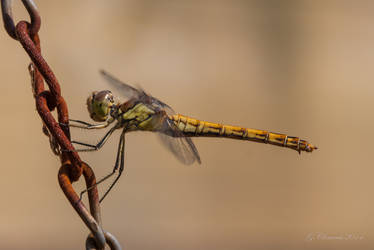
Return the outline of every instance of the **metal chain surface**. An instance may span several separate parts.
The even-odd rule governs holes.
[[[20,42],[22,46],[32,61],[28,69],[31,77],[32,88],[38,113],[42,120],[44,134],[48,136],[53,153],[60,157],[61,165],[58,175],[58,180],[61,188],[68,200],[91,232],[86,240],[86,249],[104,249],[107,243],[111,249],[122,249],[119,243],[113,235],[103,230],[101,226],[101,221],[99,199],[94,172],[87,164],[82,161],[72,145],[70,139],[70,135],[69,126],[60,126],[60,124],[68,124],[69,120],[67,104],[61,94],[61,89],[57,79],[49,66],[41,54],[40,41],[38,35],[41,23],[41,19],[35,4],[32,0],[21,0],[30,15],[31,23],[24,21],[20,21],[15,25],[12,12],[11,4],[11,0],[1,0],[2,15],[5,28],[10,37]],[[89,212],[73,188],[72,183],[78,180],[83,173],[88,191],[88,197],[90,208]],[[58,121],[56,121],[51,112],[56,109],[58,116]],[[44,87],[44,81],[48,85],[48,91]]]

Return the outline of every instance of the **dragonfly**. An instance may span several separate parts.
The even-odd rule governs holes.
[[[78,141],[71,141],[74,143],[85,147],[77,150],[81,152],[94,151],[100,150],[115,130],[122,130],[119,141],[114,167],[112,172],[100,180],[98,184],[115,174],[118,170],[118,174],[100,201],[102,201],[119,179],[124,169],[125,134],[134,131],[148,131],[157,132],[161,140],[162,144],[168,148],[178,160],[184,164],[189,165],[195,162],[201,163],[200,155],[191,138],[192,137],[217,137],[251,141],[279,146],[289,148],[298,151],[313,152],[317,147],[308,142],[297,137],[256,129],[246,128],[215,123],[200,120],[176,113],[169,105],[146,93],[143,89],[133,87],[119,80],[105,71],[101,70],[101,74],[111,87],[127,98],[126,102],[121,103],[109,90],[95,91],[87,98],[87,107],[90,117],[97,123],[93,124],[79,120],[70,120],[70,126],[91,130],[108,128],[111,124],[112,126],[98,143],[94,145]]]

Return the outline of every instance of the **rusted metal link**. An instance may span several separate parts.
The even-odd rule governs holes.
[[[10,0],[1,0],[2,12],[3,19],[4,23],[4,26],[7,32],[12,38],[17,40],[17,38],[15,28],[15,23],[13,17],[11,3],[13,2]],[[22,0],[22,1],[30,16],[31,22],[31,26],[29,31],[31,37],[38,33],[41,23],[41,19],[35,4],[32,0]]]
[[[51,134],[56,140],[62,149],[68,150],[62,154],[66,154],[70,160],[77,160],[71,165],[70,169],[72,181],[77,181],[82,174],[81,161],[78,154],[73,147],[61,128],[58,122],[54,118],[52,114],[49,111],[47,103],[47,92],[44,91],[36,97],[36,102],[37,110],[44,123],[47,127]]]
[[[37,110],[43,121],[53,137],[64,151],[66,151],[72,163],[72,173],[73,181],[78,180],[82,172],[80,168],[81,160],[78,154],[75,150],[70,141],[70,134],[68,126],[61,128],[59,124],[68,124],[68,111],[67,106],[61,94],[60,86],[55,76],[49,66],[40,53],[40,49],[29,36],[27,24],[25,21],[20,21],[16,27],[16,32],[18,39],[30,57],[34,64],[35,71],[34,76],[35,80],[34,87],[34,92]],[[50,111],[55,106],[57,106],[59,123],[55,120]],[[39,70],[49,87],[49,91],[41,91],[44,89],[42,79],[39,75]]]
[[[113,235],[108,232],[104,232],[100,226],[101,222],[99,199],[98,192],[96,186],[96,181],[94,173],[88,165],[84,163],[82,164],[83,174],[85,178],[86,184],[88,191],[88,195],[90,207],[90,212],[89,212],[73,189],[69,170],[71,166],[69,160],[66,163],[62,165],[58,174],[59,183],[61,187],[69,201],[91,232],[86,241],[86,249],[104,249],[106,242],[112,250],[117,250],[122,249],[117,239]]]
[[[30,74],[32,79],[32,86],[38,112],[51,134],[52,138],[56,139],[59,145],[64,145],[63,147],[71,151],[64,151],[61,156],[62,166],[59,173],[59,179],[60,185],[63,191],[72,205],[89,228],[97,240],[97,244],[99,247],[105,244],[105,238],[99,225],[101,220],[100,217],[99,201],[97,188],[92,188],[88,193],[90,209],[94,217],[92,217],[79,199],[71,185],[71,182],[78,180],[83,171],[85,177],[87,188],[96,183],[96,182],[93,172],[88,166],[80,161],[79,164],[79,168],[74,167],[70,164],[69,155],[72,154],[77,154],[70,142],[65,135],[65,131],[62,130],[50,112],[52,110],[57,106],[58,114],[58,118],[60,122],[68,122],[68,112],[66,103],[60,95],[59,97],[60,101],[54,101],[51,92],[44,90],[44,84],[42,76],[37,68],[33,63],[29,67]],[[21,42],[24,36],[20,36],[20,40]],[[66,127],[67,131],[69,135],[68,127]],[[35,49],[32,53],[36,53]],[[76,156],[80,160],[79,155]],[[27,31],[25,34],[27,38]]]
[[[83,173],[88,191],[88,196],[90,207],[90,212],[98,224],[101,225],[101,224],[100,201],[97,189],[96,180],[94,173],[88,165],[84,163],[83,168]],[[104,232],[105,241],[109,246],[113,250],[120,250],[122,249],[117,239],[113,235],[108,232]],[[94,233],[91,229],[92,234],[87,237],[86,243],[86,249],[98,249],[102,242],[98,243],[98,239],[101,239],[101,234],[97,237],[93,237]],[[87,244],[88,240],[91,244]],[[99,232],[96,233],[99,234]]]
[[[26,21],[20,21],[16,26],[16,34],[18,38],[25,50],[28,54],[38,70],[40,71],[49,87],[50,91],[57,100],[61,94],[61,90],[59,85],[57,79],[47,63],[42,56],[39,49],[35,45],[33,41],[30,37],[28,33],[28,26]]]
[[[72,166],[67,162],[61,166],[58,174],[58,178],[60,186],[64,192],[65,195],[73,207],[79,215],[94,236],[97,249],[104,249],[105,245],[105,238],[104,233],[98,222],[100,219],[100,211],[99,206],[97,189],[93,188],[88,190],[90,203],[90,208],[92,216],[82,202],[79,197],[73,189],[69,170]],[[87,188],[88,188],[95,184],[96,182],[93,172],[90,167],[83,163],[82,165],[83,173],[85,177]],[[97,202],[90,202],[96,200]]]
[[[34,64],[30,62],[28,69],[30,74],[31,80],[31,84],[34,98],[36,99],[38,95],[42,93],[44,90],[44,82],[42,77],[39,71],[36,69]],[[60,156],[62,152],[59,145],[55,138],[51,135],[45,123],[43,123],[42,130],[45,135],[49,138],[50,146],[52,150],[55,155]],[[48,107],[50,111],[54,110],[55,106],[51,106],[52,103],[54,103],[53,101],[48,99],[47,101]]]
[[[32,0],[22,0],[22,1],[30,16],[31,22],[31,26],[29,30],[30,34],[31,38],[32,37],[37,34],[40,29],[41,23],[41,19],[39,13],[35,4]]]
[[[37,8],[32,0],[21,0],[31,17],[31,24],[21,20],[16,26],[13,18],[10,0],[1,0],[2,13],[5,29],[11,37],[19,41],[33,62],[29,67],[31,78],[33,93],[35,99],[37,110],[43,122],[43,132],[49,137],[52,150],[55,154],[60,156],[60,160],[62,165],[59,171],[58,177],[61,188],[74,208],[91,232],[88,242],[91,249],[104,249],[106,242],[113,249],[121,249],[117,240],[109,232],[104,232],[100,225],[101,223],[99,200],[95,177],[91,168],[81,160],[70,141],[70,135],[69,126],[62,127],[58,124],[69,124],[67,104],[61,94],[61,89],[56,77],[41,54],[40,41],[37,33],[40,27],[41,21]],[[77,181],[83,172],[85,179],[87,188],[89,188],[88,195],[90,209],[90,213],[86,208],[72,187],[72,182]],[[50,112],[57,108],[58,118],[58,123],[54,118]],[[49,90],[44,90],[44,79],[49,87]]]
[[[108,232],[104,232],[104,235],[107,243],[112,250],[121,250],[122,248],[119,243],[117,239],[111,234]],[[91,233],[87,238],[86,243],[86,249],[89,250],[97,249],[95,244],[95,240]]]
[[[32,80],[32,86],[38,112],[41,117],[51,136],[50,139],[55,139],[59,145],[71,151],[64,151],[61,155],[61,161],[63,164],[60,169],[58,177],[61,188],[72,205],[94,236],[95,248],[102,249],[105,245],[105,236],[100,226],[101,219],[98,194],[96,186],[96,179],[91,169],[86,164],[79,162],[79,168],[73,167],[69,159],[69,154],[77,154],[66,135],[67,133],[69,136],[69,127],[64,127],[67,131],[63,131],[55,120],[50,111],[57,107],[59,123],[60,122],[68,123],[68,113],[67,106],[61,95],[56,98],[60,98],[57,102],[51,92],[44,90],[44,84],[42,76],[35,64],[30,64],[29,69]],[[88,195],[91,215],[87,210],[72,187],[71,183],[79,178],[82,173],[82,170],[85,177],[87,187],[95,186],[89,190]],[[22,42],[25,36],[27,40],[27,32],[22,32],[24,36],[20,36],[20,41]],[[40,50],[36,49],[31,49],[31,53],[39,53]],[[53,145],[51,149],[55,152],[55,145]],[[79,155],[76,156],[80,161]]]

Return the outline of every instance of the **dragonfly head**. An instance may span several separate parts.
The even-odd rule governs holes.
[[[112,93],[108,90],[104,90],[99,92],[95,91],[87,98],[87,106],[90,116],[94,121],[101,122],[106,121],[109,117],[113,109],[117,105],[117,101],[115,101]]]

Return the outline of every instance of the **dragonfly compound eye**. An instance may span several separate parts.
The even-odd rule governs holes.
[[[111,109],[114,104],[113,96],[111,92],[107,90],[106,90],[98,92],[94,92],[88,97],[87,102],[87,106],[90,117],[94,120],[99,122],[106,121],[108,118]]]

